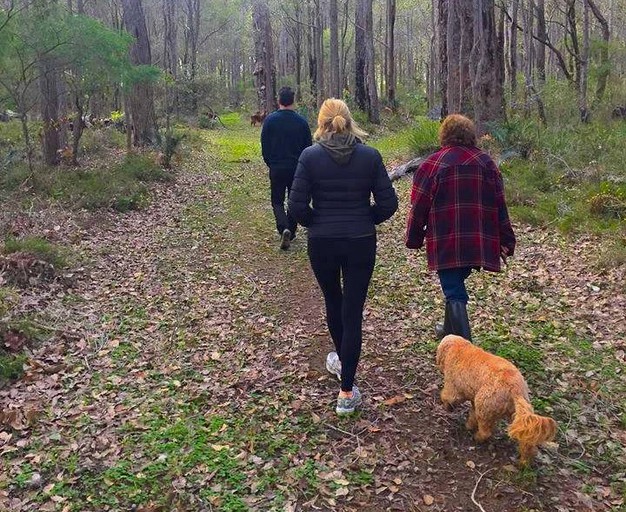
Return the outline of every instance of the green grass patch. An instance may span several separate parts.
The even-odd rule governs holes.
[[[38,168],[31,174],[26,166],[22,164],[13,166],[0,177],[0,194],[34,195],[55,200],[71,207],[93,210],[101,208],[111,208],[120,212],[124,212],[140,208],[148,202],[148,193],[147,184],[152,182],[167,181],[171,179],[171,174],[160,168],[152,155],[130,154],[122,161],[111,166],[86,169],[48,169]]]
[[[8,254],[19,252],[23,252],[31,254],[35,256],[39,259],[47,262],[58,268],[64,267],[66,263],[66,253],[62,249],[43,238],[37,237],[32,237],[18,238],[10,236],[5,239],[1,253]]]
[[[27,356],[24,354],[14,354],[6,352],[0,348],[0,387],[4,382],[18,379],[24,374],[24,365],[27,360]],[[0,339],[2,339],[1,335]]]
[[[492,127],[491,138],[482,139],[486,150],[497,156],[502,153],[507,158],[500,166],[505,178],[505,190],[513,218],[533,225],[554,226],[567,233],[591,232],[596,234],[622,232],[626,231],[626,175],[621,154],[626,134],[626,124],[621,122],[604,122],[599,120],[588,124],[555,122],[546,128],[533,120],[513,118],[506,123]]]

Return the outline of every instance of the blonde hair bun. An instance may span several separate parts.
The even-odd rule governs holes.
[[[354,120],[347,105],[344,101],[334,98],[329,98],[323,102],[318,115],[318,126],[313,138],[317,140],[327,139],[333,135],[331,134],[348,132],[361,139],[368,135],[367,133],[360,129]]]
[[[331,124],[335,132],[340,132],[344,131],[347,125],[347,122],[345,118],[340,115],[337,115],[332,118]]]

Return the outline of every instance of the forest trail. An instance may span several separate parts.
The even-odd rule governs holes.
[[[64,334],[53,346],[42,345],[24,379],[0,391],[0,409],[16,409],[12,433],[1,438],[0,509],[15,511],[134,510],[138,512],[223,510],[460,511],[480,510],[472,498],[488,512],[623,510],[625,453],[624,417],[624,276],[617,270],[600,274],[591,264],[594,240],[566,241],[553,233],[517,226],[520,252],[503,275],[478,274],[470,278],[473,293],[470,313],[477,343],[515,361],[529,381],[535,407],[559,420],[558,448],[542,451],[532,469],[517,470],[515,447],[502,430],[488,445],[477,446],[463,427],[465,408],[445,413],[438,400],[439,376],[433,364],[435,343],[431,328],[444,309],[435,277],[425,269],[423,254],[410,254],[402,246],[408,182],[398,184],[403,204],[393,220],[380,228],[378,260],[366,309],[363,358],[356,378],[365,396],[363,411],[354,417],[338,419],[333,410],[338,384],[322,365],[330,344],[325,328],[321,297],[308,266],[305,237],[300,235],[289,252],[279,252],[272,221],[266,172],[259,155],[258,130],[230,121],[228,129],[205,132],[173,183],[156,189],[151,207],[125,215],[105,215],[75,242],[87,269],[71,290],[51,297],[46,306],[56,312]]]

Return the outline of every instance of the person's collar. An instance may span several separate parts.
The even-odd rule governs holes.
[[[279,104],[279,110],[286,110],[293,111],[295,110],[295,106],[296,105],[292,104],[288,106],[284,106]]]

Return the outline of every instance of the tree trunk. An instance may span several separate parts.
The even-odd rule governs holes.
[[[361,110],[365,111],[367,107],[366,72],[366,40],[367,8],[368,0],[357,0],[356,4],[355,25],[355,101],[357,105]]]
[[[457,6],[457,13],[461,29],[460,44],[458,54],[458,60],[459,80],[458,84],[459,90],[457,95],[459,102],[457,111],[472,117],[473,115],[473,108],[472,87],[470,75],[470,58],[474,43],[473,28],[473,11],[470,3],[462,0]]]
[[[604,95],[611,67],[609,56],[610,28],[609,24],[597,6],[594,0],[587,0],[589,8],[590,8],[601,27],[602,31],[603,42],[600,48],[600,68],[598,74],[598,79],[596,91],[596,100],[601,101]]]
[[[472,52],[472,60],[470,68],[472,72],[471,83],[472,81],[474,116],[479,133],[484,133],[487,129],[489,123],[504,120],[505,116],[502,78],[503,74],[499,68],[501,64],[499,42],[496,29],[494,0],[473,0],[474,8],[474,24],[473,28],[474,40],[474,46]]]
[[[330,43],[329,52],[330,50],[330,96],[337,98],[341,98],[340,72],[339,63],[339,49],[338,26],[338,11],[337,0],[330,0],[329,13]]]
[[[538,44],[536,47],[536,66],[538,83],[541,86],[545,85],[546,77],[546,48],[544,44]],[[541,40],[546,40],[547,38],[545,11],[545,0],[536,0],[537,2],[535,7],[537,24],[537,37]]]
[[[395,110],[397,105],[396,102],[396,77],[395,54],[395,31],[396,9],[396,0],[387,0],[387,44],[386,53],[387,55],[386,64],[387,75],[385,79],[387,90],[387,101],[390,107]]]
[[[156,118],[154,108],[154,96],[153,85],[148,83],[133,84],[127,103],[131,115],[133,134],[133,143],[138,146],[143,146],[153,144],[156,138]],[[151,53],[144,13],[141,0],[122,0],[123,10],[123,20],[125,28],[136,39],[130,49],[130,60],[133,65],[151,65]],[[127,129],[132,128],[128,125]]]
[[[448,4],[446,28],[447,28],[446,38],[447,54],[447,109],[448,113],[457,113],[461,111],[461,98],[460,94],[461,90],[461,27],[459,15],[460,3],[464,0],[449,0]]]
[[[47,165],[57,165],[59,162],[60,138],[59,107],[59,86],[58,73],[53,57],[45,56],[40,59],[40,72],[39,81],[41,100],[41,118],[43,123],[42,142],[42,149],[44,161]]]
[[[536,103],[539,117],[545,127],[547,123],[543,102],[534,85],[533,80],[533,61],[530,55],[526,55],[524,63],[525,96],[527,99],[525,106],[526,115],[530,115],[530,102],[533,101]],[[524,26],[523,31],[525,48],[530,48],[530,44],[532,40],[533,22],[533,9],[532,0],[530,0],[527,8],[523,10]]]
[[[511,101],[515,102],[517,87],[518,54],[518,44],[517,40],[518,22],[519,0],[512,0],[512,17],[510,31],[510,51],[509,49],[510,71]]]
[[[448,71],[447,33],[448,5],[447,0],[438,0],[438,20],[439,42],[439,60],[440,64],[439,73],[439,78],[441,101],[441,119],[445,118],[448,114],[447,91],[448,85],[447,81]]]
[[[323,38],[324,30],[323,19],[320,4],[320,0],[314,0],[315,4],[315,30],[314,35],[316,66],[317,88],[317,106],[320,107],[325,98],[325,85],[324,62],[324,51]]]
[[[71,162],[73,166],[78,166],[78,152],[79,148],[80,140],[82,136],[84,128],[84,123],[83,119],[84,113],[84,109],[82,100],[77,96],[75,97],[76,117],[74,124],[72,134],[72,160]]]
[[[587,123],[590,119],[590,114],[588,106],[588,99],[587,95],[588,83],[588,77],[590,50],[590,26],[589,5],[588,0],[583,0],[583,18],[582,49],[580,57],[580,89],[579,102],[580,118],[582,122]]]
[[[307,14],[308,18],[307,31],[307,41],[308,63],[310,90],[312,96],[315,102],[317,98],[318,83],[317,76],[316,47],[314,29],[315,19],[314,12],[311,0],[307,0]]]
[[[427,98],[429,110],[435,107],[435,98],[437,86],[437,63],[436,59],[437,45],[437,34],[436,11],[436,0],[431,0],[431,25],[432,35],[430,39],[429,60],[429,73],[427,85]]]
[[[302,15],[301,7],[301,3],[298,1],[295,6],[296,19],[295,36],[294,40],[296,63],[296,97],[297,101],[301,101],[302,97],[302,80],[301,76],[302,60],[302,32],[301,13]]]
[[[364,3],[366,25],[365,26],[365,68],[364,66],[367,100],[367,106],[368,120],[375,124],[380,124],[380,113],[378,93],[376,81],[375,59],[373,37],[373,23],[372,0],[357,0]]]
[[[176,10],[176,2],[169,0],[163,0],[164,30],[164,48],[163,63],[164,67],[171,75],[175,80],[177,76],[178,58],[177,35]]]
[[[275,77],[276,73],[274,61],[272,34],[270,19],[270,11],[266,0],[255,0],[253,4],[253,20],[255,55],[255,68],[254,73],[257,91],[259,109],[264,112],[268,113],[276,109],[276,92]]]
[[[193,81],[195,79],[197,68],[197,54],[199,38],[200,19],[201,15],[200,6],[200,0],[185,0],[186,21],[184,31],[184,43],[183,64],[185,67],[188,78]],[[193,100],[194,106],[194,111],[197,106],[195,96]]]

